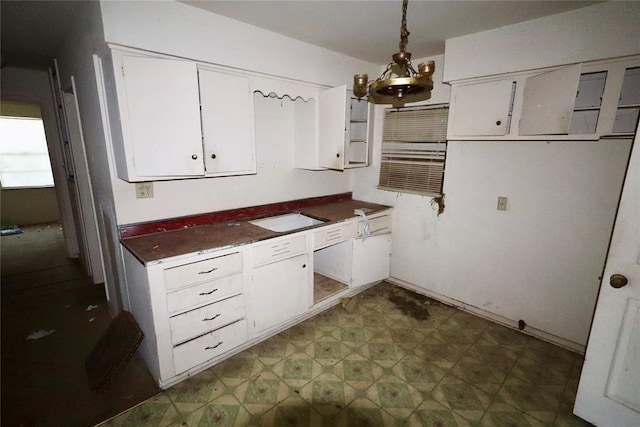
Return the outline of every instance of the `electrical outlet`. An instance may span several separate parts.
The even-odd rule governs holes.
[[[508,203],[508,198],[503,196],[499,196],[498,199],[497,206],[497,210],[504,211],[508,210],[507,209]]]
[[[135,184],[136,196],[137,199],[148,198],[153,198],[154,196],[153,186],[153,182],[140,182]]]

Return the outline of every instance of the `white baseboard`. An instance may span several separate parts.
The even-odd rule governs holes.
[[[445,304],[473,314],[498,324],[517,330],[519,330],[517,320],[510,319],[488,311],[465,303],[434,292],[396,278],[390,277],[386,281],[395,285],[408,289],[436,300]],[[548,342],[571,351],[584,355],[585,351],[585,346],[527,325],[521,332]]]

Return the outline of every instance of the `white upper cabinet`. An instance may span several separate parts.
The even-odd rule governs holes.
[[[225,175],[251,174],[256,172],[255,147],[254,107],[249,78],[245,76],[223,73],[199,67],[200,96],[202,123],[202,132],[204,151],[204,161],[206,174],[212,176]]]
[[[450,115],[448,134],[450,138],[457,136],[502,136],[509,133],[511,115],[515,85],[513,78],[504,80],[492,81],[452,87]]]
[[[519,135],[545,135],[568,134],[570,129],[573,110],[576,100],[581,70],[581,64],[571,66],[530,77],[525,82],[522,110],[519,128]]]
[[[345,85],[341,86],[321,91],[318,98],[318,139],[319,167],[324,168],[342,170],[349,168],[369,166],[369,105],[366,99],[360,100],[351,96]]]
[[[551,138],[561,140],[596,140],[603,136],[629,135],[635,133],[640,105],[633,95],[638,89],[640,56],[634,56],[559,67],[550,71],[534,70],[520,72],[498,77],[489,77],[452,82],[448,139],[477,140],[543,140]]]
[[[345,169],[346,116],[346,85],[322,91],[319,96],[318,127],[320,166],[326,168],[340,170]]]
[[[123,55],[121,75],[124,88],[122,95],[126,100],[120,104],[120,110],[125,143],[129,146],[127,162],[131,164],[131,171],[122,179],[134,180],[135,176],[153,177],[172,176],[191,176],[204,174],[200,125],[199,95],[196,64],[192,62]]]
[[[147,56],[133,51],[121,51],[113,49],[112,53],[119,112],[122,129],[122,141],[114,137],[114,150],[118,177],[129,182],[163,180],[182,178],[250,174],[256,172],[253,97],[248,77],[200,66],[194,61]]]

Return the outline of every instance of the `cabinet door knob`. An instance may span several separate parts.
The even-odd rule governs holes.
[[[617,289],[625,286],[628,284],[628,280],[624,275],[618,274],[613,274],[610,278],[610,284],[612,287]]]
[[[338,159],[340,157],[340,153],[337,153],[336,156]]]
[[[302,268],[306,268],[306,264],[304,264],[303,263]]]
[[[211,159],[216,159],[216,154],[211,154]]]
[[[194,154],[190,157],[194,160],[197,160],[198,156],[195,154]]]
[[[498,120],[497,122],[496,120],[496,125],[499,126],[500,126],[502,122],[500,121],[502,120]]]

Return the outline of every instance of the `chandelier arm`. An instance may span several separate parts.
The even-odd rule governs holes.
[[[393,63],[389,63],[386,68],[385,70],[376,81],[379,81],[384,80],[388,78],[388,73],[392,73],[392,69]],[[375,81],[372,81],[371,84],[375,83]]]

